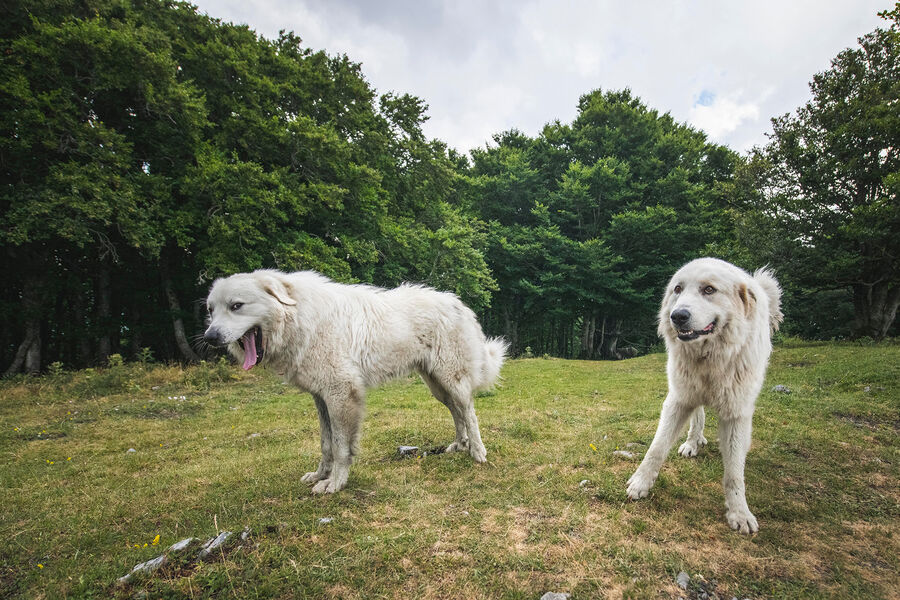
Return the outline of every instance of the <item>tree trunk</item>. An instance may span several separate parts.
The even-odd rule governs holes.
[[[18,348],[12,363],[4,373],[4,376],[9,376],[19,372],[22,368],[23,364],[27,365],[26,372],[36,372],[28,369],[34,367],[35,361],[38,363],[37,372],[40,369],[40,330],[39,323],[35,320],[28,320],[26,324],[25,338]],[[31,349],[37,345],[36,351]]]
[[[112,351],[110,334],[111,308],[110,272],[108,263],[101,261],[98,274],[97,289],[97,305],[96,309],[97,319],[97,323],[100,327],[100,334],[98,340],[98,358],[101,365],[106,363]]]
[[[516,356],[519,354],[518,349],[517,322],[511,318],[510,310],[508,306],[504,306],[503,311],[505,337],[509,345],[512,356]]]
[[[605,345],[602,349],[602,358],[613,359],[617,358],[617,348],[618,342],[621,332],[621,320],[615,319],[613,322],[613,326],[611,331],[607,332],[605,343]]]
[[[181,307],[170,278],[165,277],[163,283],[164,291],[168,301],[172,316],[174,334],[177,346],[184,358],[191,362],[200,362],[200,358],[192,349],[185,333],[183,321],[181,317]]]
[[[87,312],[83,293],[75,292],[73,302],[73,309],[74,319],[76,324],[75,331],[79,332],[78,338],[76,344],[76,353],[79,366],[84,367],[88,366],[91,361],[91,346],[88,334],[88,326]]]
[[[39,373],[41,369],[41,355],[42,345],[40,321],[36,320],[29,322],[28,326],[32,331],[32,341],[27,350],[25,355],[24,368],[26,373],[33,374]]]
[[[595,314],[588,314],[584,316],[582,327],[582,331],[580,357],[583,359],[592,359],[594,354],[594,343],[596,331],[597,317]]]
[[[6,376],[14,374],[20,371],[24,365],[25,371],[29,373],[39,373],[41,366],[41,323],[40,319],[41,297],[41,282],[37,279],[31,278],[25,281],[22,296],[21,314],[25,316],[25,336],[17,351],[12,363],[5,372]]]
[[[853,337],[859,337],[867,336],[877,340],[882,339],[890,329],[895,319],[900,303],[900,285],[887,282],[872,284],[860,284],[852,286],[855,317],[853,327]]]

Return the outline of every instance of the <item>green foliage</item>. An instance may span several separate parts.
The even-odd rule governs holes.
[[[455,206],[462,182],[445,146],[424,138],[425,103],[413,96],[389,94],[379,98],[351,59],[303,49],[299,38],[288,32],[271,41],[258,37],[250,29],[209,18],[187,3],[98,1],[86,6],[29,0],[14,5],[0,29],[4,50],[0,63],[0,241],[6,250],[0,258],[9,282],[0,303],[20,306],[24,319],[0,334],[0,355],[6,363],[27,331],[53,332],[40,348],[44,365],[57,359],[76,366],[105,361],[110,352],[139,357],[142,347],[163,360],[190,355],[190,348],[175,344],[179,327],[189,339],[203,327],[203,314],[191,308],[214,277],[257,268],[314,269],[342,281],[367,281],[390,286],[411,279],[455,291],[476,308],[488,306],[496,286],[483,256],[484,228],[474,216]]]
[[[852,302],[853,318],[845,323],[842,331],[879,338],[889,334],[900,300],[900,175],[900,111],[900,18],[897,10],[882,14],[890,25],[859,38],[859,47],[846,49],[833,58],[831,68],[814,76],[810,86],[813,98],[794,113],[773,119],[774,134],[769,145],[753,154],[744,177],[740,178],[737,198],[746,204],[747,218],[760,224],[759,243],[750,246],[768,251],[793,294],[816,300],[817,290],[843,290]],[[826,312],[808,304],[797,312],[824,316]]]
[[[606,92],[599,90],[581,97],[578,116],[571,125],[551,124],[534,140],[515,130],[495,136],[496,146],[474,151],[470,176],[475,194],[473,205],[481,218],[490,221],[488,263],[499,285],[495,307],[487,314],[488,327],[507,336],[516,354],[529,345],[534,353],[589,357],[616,357],[619,338],[645,349],[655,341],[653,321],[659,290],[678,265],[717,244],[726,247],[733,234],[722,219],[726,209],[725,196],[737,159],[731,151],[707,142],[704,135],[644,106],[630,91]]]

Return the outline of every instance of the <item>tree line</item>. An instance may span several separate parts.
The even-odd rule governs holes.
[[[534,138],[515,130],[495,134],[493,143],[464,155],[422,134],[428,106],[412,94],[376,94],[350,57],[310,51],[293,32],[269,41],[246,28],[201,15],[188,3],[156,0],[24,0],[6,9],[0,24],[0,239],[6,284],[0,292],[5,325],[0,332],[0,358],[7,373],[38,371],[54,362],[71,368],[104,363],[111,354],[194,361],[204,358],[195,341],[205,322],[204,295],[214,277],[257,268],[314,269],[338,280],[390,286],[412,280],[455,292],[480,315],[487,332],[507,337],[514,353],[589,358],[619,358],[650,350],[656,343],[654,321],[659,292],[672,271],[691,258],[711,253],[750,268],[770,263],[785,285],[789,333],[813,338],[892,335],[900,291],[897,263],[900,184],[898,8],[883,14],[888,26],[860,39],[860,47],[846,50],[810,84],[814,99],[795,113],[775,119],[771,143],[744,156],[709,141],[703,133],[648,107],[628,90],[595,90],[582,96],[572,123],[551,122]]]

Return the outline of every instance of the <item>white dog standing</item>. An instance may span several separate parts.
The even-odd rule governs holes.
[[[701,258],[688,263],[675,273],[666,289],[659,316],[659,334],[664,338],[667,349],[668,394],[663,404],[657,432],[641,464],[628,481],[627,495],[636,500],[647,496],[671,447],[690,418],[690,426],[687,439],[678,452],[685,457],[695,456],[707,441],[703,435],[705,418],[704,405],[718,410],[720,450],[723,458],[726,519],[731,527],[743,533],[758,532],[758,523],[746,503],[744,476],[745,459],[751,443],[752,418],[756,399],[762,387],[771,350],[771,332],[777,329],[783,317],[780,308],[781,289],[769,270],[759,269],[752,275],[727,262],[712,258]]]
[[[342,285],[314,272],[285,273],[272,270],[261,270],[216,280],[206,300],[211,320],[203,338],[212,344],[225,345],[247,371],[259,362],[276,370],[287,381],[312,394],[319,415],[322,457],[317,470],[306,474],[300,480],[314,485],[313,493],[335,493],[346,485],[350,465],[358,450],[366,389],[417,370],[435,397],[450,409],[456,429],[456,438],[446,451],[467,451],[477,463],[487,461],[474,408],[473,392],[490,387],[497,380],[507,347],[501,339],[486,339],[473,312],[452,294],[417,285],[404,285],[390,290],[364,285]]]

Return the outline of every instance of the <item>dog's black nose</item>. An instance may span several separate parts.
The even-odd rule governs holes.
[[[677,309],[672,312],[670,316],[673,323],[677,326],[683,326],[689,321],[691,317],[691,313],[686,309]]]
[[[218,330],[211,327],[204,332],[204,340],[209,343],[215,345],[219,345],[220,335]]]

